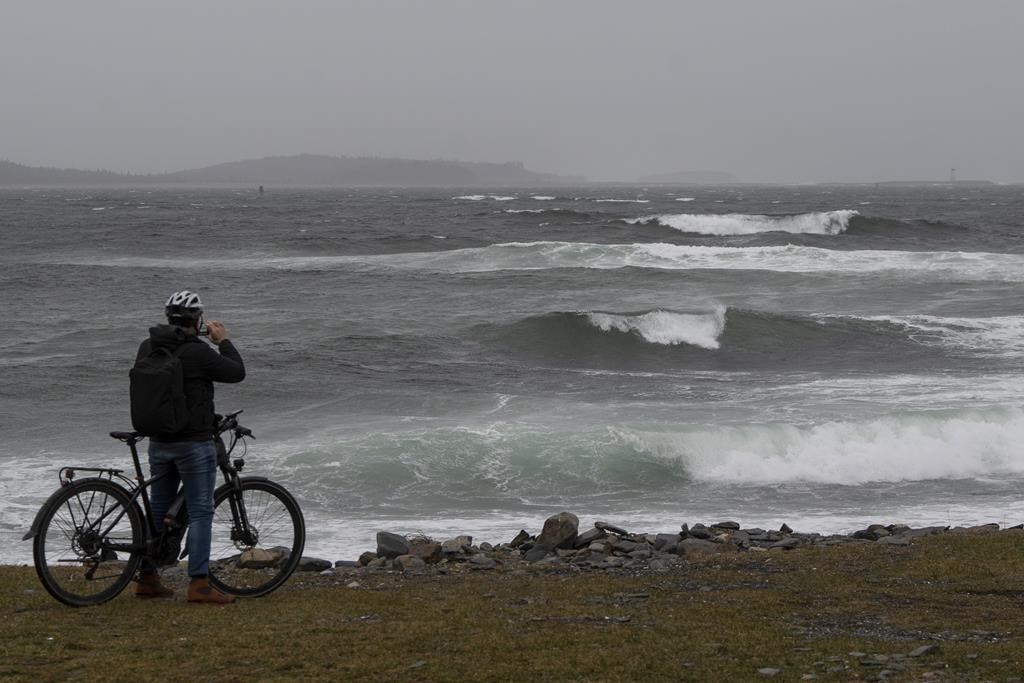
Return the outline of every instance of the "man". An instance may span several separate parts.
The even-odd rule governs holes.
[[[152,514],[158,531],[162,529],[164,516],[177,493],[179,482],[183,485],[189,517],[189,528],[187,544],[190,582],[187,595],[188,602],[227,604],[234,601],[234,596],[227,595],[210,586],[208,576],[217,457],[214,435],[216,425],[213,382],[237,383],[244,379],[245,371],[242,359],[221,322],[210,320],[203,329],[203,305],[198,295],[187,290],[173,293],[164,306],[167,324],[150,328],[150,337],[139,345],[137,360],[148,356],[153,349],[161,347],[176,353],[181,363],[188,418],[186,427],[176,433],[151,435],[148,451],[151,476],[167,475],[154,482],[150,489]],[[156,569],[144,562],[135,591],[138,597],[171,597],[174,591],[162,585]],[[201,339],[200,334],[206,334],[219,353]]]

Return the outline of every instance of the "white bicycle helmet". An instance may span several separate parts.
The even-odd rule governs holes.
[[[183,324],[187,325],[202,320],[203,312],[203,305],[200,297],[196,294],[187,290],[183,290],[174,293],[169,297],[165,305],[165,313],[169,321],[173,324]]]

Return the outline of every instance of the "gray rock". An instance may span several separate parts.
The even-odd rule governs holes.
[[[788,550],[796,548],[803,544],[803,541],[797,537],[789,537],[775,542],[768,546],[771,549],[779,549]]]
[[[679,534],[672,534],[662,533],[656,535],[654,541],[654,548],[657,550],[664,550],[666,546],[670,545],[674,547],[679,542],[680,538]],[[672,552],[667,550],[666,550],[666,552]]]
[[[714,535],[709,529],[702,524],[696,524],[689,529],[688,535],[693,538],[698,539],[711,539]]]
[[[539,560],[535,564],[538,566],[545,566],[560,565],[564,564],[564,560],[556,556],[549,556]]]
[[[339,560],[334,563],[334,568],[350,568],[362,566],[361,562],[357,560]]]
[[[628,553],[639,548],[641,544],[629,540],[621,539],[614,543],[614,549],[621,552]]]
[[[408,554],[421,558],[427,564],[435,564],[444,559],[444,553],[440,544],[433,542],[427,542],[413,544],[410,549]]]
[[[771,677],[781,673],[781,669],[769,667],[766,667],[759,669],[757,673],[763,676]]]
[[[545,520],[542,532],[537,539],[537,544],[551,550],[558,548],[572,548],[577,536],[579,521],[574,514],[567,512],[561,512]]]
[[[545,547],[538,545],[531,548],[523,555],[523,559],[532,563],[536,562],[546,557],[549,552]]]
[[[628,535],[629,532],[621,528],[602,521],[596,521],[594,525],[597,529],[611,533],[622,535]]]
[[[471,569],[492,569],[496,568],[498,563],[493,558],[481,553],[480,554],[476,554],[469,558],[468,564]]]
[[[381,531],[377,533],[376,537],[377,543],[377,556],[391,559],[408,553],[411,547],[409,541],[403,536],[388,532]]]
[[[530,536],[525,530],[521,530],[512,540],[509,544],[511,548],[517,548],[525,542],[530,540]]]
[[[644,548],[640,548],[628,553],[629,557],[636,560],[642,560],[649,559],[653,556],[653,552],[651,550]]]
[[[242,552],[239,556],[237,563],[239,568],[246,569],[260,569],[275,566],[284,559],[287,555],[277,548],[265,549],[256,547]]]
[[[712,528],[716,529],[729,530],[739,530],[740,526],[737,522],[733,521],[725,521],[712,524]]]
[[[869,529],[865,529],[863,530],[859,530],[851,534],[851,538],[858,539],[874,541],[878,540],[879,536],[876,532]]]
[[[593,542],[588,546],[588,550],[594,553],[604,554],[608,551],[608,547],[605,543],[599,542]]]
[[[467,535],[461,535],[457,537],[445,541],[441,544],[442,550],[445,554],[456,554],[462,552],[464,552],[472,546],[472,537]]]
[[[358,562],[361,566],[365,566],[369,565],[372,560],[378,559],[378,555],[375,553],[367,551],[362,553],[358,558]]]
[[[929,644],[927,645],[923,645],[911,651],[907,656],[915,658],[929,655],[936,654],[941,650],[938,644]]]
[[[597,528],[593,528],[577,536],[575,544],[575,548],[581,548],[589,546],[592,543],[606,538],[607,536],[606,532]]]
[[[394,559],[394,567],[399,570],[404,571],[411,571],[420,570],[426,567],[426,562],[421,558],[413,555],[405,554],[399,556]]]
[[[783,523],[780,528],[778,532],[785,534],[789,534],[793,533],[793,531],[787,524]]]

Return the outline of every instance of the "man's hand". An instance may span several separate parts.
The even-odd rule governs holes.
[[[219,321],[210,320],[205,323],[208,331],[208,335],[211,342],[218,345],[224,340],[228,339],[228,333],[224,324]]]

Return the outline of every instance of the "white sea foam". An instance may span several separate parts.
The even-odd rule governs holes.
[[[754,424],[747,426],[722,426],[694,432],[656,433],[626,432],[623,437],[633,443],[635,449],[672,459],[682,458],[688,472],[699,480],[753,484],[795,482],[854,484],[1024,475],[1024,451],[1018,447],[1024,439],[1024,411],[1005,410],[965,411],[951,417],[944,412],[903,414],[869,421],[835,421],[806,426],[790,424]]]
[[[468,195],[458,196],[451,198],[454,200],[481,201],[486,199],[490,199],[496,201],[509,201],[517,199],[517,196],[491,195],[475,194],[477,195]]]
[[[713,350],[720,348],[718,339],[724,330],[726,307],[721,306],[712,312],[699,314],[681,313],[662,310],[652,311],[638,315],[629,315],[595,312],[587,313],[587,317],[593,325],[604,331],[616,330],[622,332],[639,334],[643,339],[651,343],[667,345],[687,344]]]
[[[761,270],[778,272],[863,275],[893,273],[905,278],[946,281],[953,278],[969,281],[1024,281],[1024,255],[979,252],[921,252],[874,250],[841,251],[795,245],[762,247],[708,247],[661,243],[605,244],[550,241],[504,243],[481,247],[444,251],[367,255],[217,258],[187,260],[137,257],[87,257],[68,259],[42,259],[46,263],[117,267],[162,268],[180,270],[205,270],[211,267],[238,270],[284,270],[307,271],[342,269],[360,270],[388,268],[460,273],[561,268],[616,269],[630,267],[675,270],[709,269],[718,270]]]
[[[682,232],[712,235],[740,235],[770,232],[784,232],[798,234],[811,234],[834,235],[844,232],[848,227],[850,220],[859,214],[854,210],[840,210],[836,211],[806,213],[796,215],[776,216],[753,214],[670,214],[650,215],[632,219],[623,219],[630,224],[644,224],[653,223],[678,230]]]
[[[557,199],[553,196],[539,195],[532,195],[530,198],[539,201],[549,201]]]
[[[684,202],[690,202],[695,201],[695,197],[679,197],[675,199],[675,201]]]
[[[539,214],[543,213],[547,211],[546,209],[507,209],[502,212],[512,214]]]
[[[863,319],[888,322],[906,327],[911,337],[927,344],[938,344],[957,347],[970,350],[974,353],[985,353],[998,356],[1011,356],[1024,355],[1024,316],[1005,316],[970,318],[966,317],[948,317],[924,315],[907,316],[867,316]]]
[[[595,203],[635,203],[644,204],[649,203],[650,200],[642,199],[629,199],[607,198],[595,199]]]

